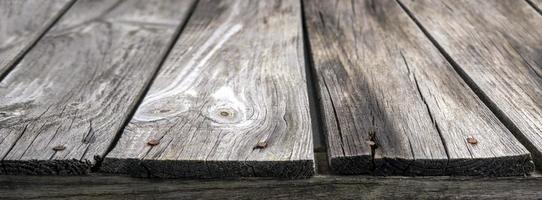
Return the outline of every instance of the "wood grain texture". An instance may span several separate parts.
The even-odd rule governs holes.
[[[534,9],[542,15],[542,0],[525,0],[530,4],[531,4],[531,7],[532,5]]]
[[[394,0],[364,1],[348,1],[344,0],[322,1],[305,1],[306,20],[317,79],[327,138],[330,166],[336,173],[349,174],[372,173],[386,175],[394,174],[413,175],[472,175],[495,176],[524,175],[531,172],[533,168],[529,153],[483,103],[454,70],[453,68],[417,27]],[[472,144],[466,140],[471,136],[479,142]]]
[[[62,15],[65,11],[73,2],[73,0],[59,0],[43,1],[21,0],[2,0],[0,3],[0,27],[0,78],[4,76],[8,69],[14,65],[16,61],[22,57],[26,52],[54,22],[58,17]]]
[[[186,15],[192,1],[172,0],[167,1],[159,0],[152,1],[144,0],[111,1],[107,0],[82,0],[76,2],[59,21],[28,53],[17,66],[0,84],[0,158],[2,158],[0,174],[58,174],[63,175],[87,173],[95,157],[103,157],[131,111],[163,59],[169,47],[173,42],[175,34]]]
[[[504,0],[498,1],[494,0],[488,1],[481,0],[469,1],[403,1],[405,6],[427,32],[455,65],[457,70],[486,103],[531,152],[537,165],[542,167],[542,75],[542,16],[524,1]]]
[[[304,60],[300,3],[296,1],[257,1],[231,0],[219,1],[205,0],[199,2],[195,11],[148,93],[114,149],[105,159],[102,168],[105,172],[128,173],[134,176],[169,177],[269,176],[294,177],[305,177],[314,174],[313,147]],[[158,145],[147,145],[150,140],[160,141]]]
[[[501,178],[481,178],[419,177],[379,177],[357,176],[318,176],[308,179],[290,180],[286,181],[282,180],[252,178],[232,180],[186,180],[170,179],[166,180],[108,176],[64,177],[54,177],[0,176],[0,196],[4,199],[144,199],[287,199],[492,199],[539,199],[542,195],[542,181],[541,177]]]

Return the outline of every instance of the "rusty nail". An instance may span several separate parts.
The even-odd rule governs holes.
[[[467,142],[470,144],[477,144],[477,140],[473,137],[471,136],[467,138]]]
[[[267,143],[265,142],[258,142],[256,146],[255,145],[254,149],[263,149],[267,147]]]
[[[148,141],[147,144],[151,146],[155,146],[159,144],[159,141],[155,139],[152,139]]]
[[[61,151],[65,149],[65,146],[61,145],[58,145],[52,148],[54,149],[52,150],[57,151]]]

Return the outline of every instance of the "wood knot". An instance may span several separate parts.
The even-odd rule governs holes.
[[[58,145],[52,148],[54,149],[52,150],[56,151],[60,151],[65,150],[66,147],[63,145]]]
[[[467,138],[467,142],[470,144],[477,144],[478,143],[477,139],[476,139],[472,136],[471,136]]]
[[[253,147],[253,151],[255,149],[263,149],[267,147],[267,143],[265,142],[258,142],[254,148]]]
[[[4,111],[0,112],[0,118],[9,118],[19,116],[23,113],[17,111],[11,112],[2,112]]]
[[[169,96],[163,97],[159,96],[148,100],[144,100],[138,109],[134,116],[134,119],[140,121],[147,121],[145,122],[162,120],[171,118],[187,111],[191,103],[190,99],[186,98],[183,96]]]
[[[170,111],[169,109],[163,109],[158,111],[160,112],[158,113],[166,113]]]
[[[160,143],[159,140],[153,139],[150,140],[146,143],[150,146],[155,146],[159,144]]]
[[[242,110],[236,107],[235,105],[229,104],[223,103],[225,104],[220,104],[210,105],[210,107],[204,111],[204,115],[210,120],[216,123],[214,125],[233,124],[239,123],[243,121],[243,114]]]
[[[226,111],[220,111],[219,114],[224,117],[226,117],[230,116],[230,113]]]

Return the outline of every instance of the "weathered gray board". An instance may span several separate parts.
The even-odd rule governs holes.
[[[59,21],[28,53],[9,75],[0,84],[0,170],[0,174],[79,174],[87,172],[95,156],[103,156],[131,111],[147,85],[173,42],[176,32],[186,16],[192,1],[136,0],[117,1],[105,0],[82,0],[76,2]]]
[[[496,178],[464,177],[396,177],[352,176],[318,176],[307,179],[289,180],[282,180],[263,178],[248,178],[228,180],[148,179],[112,176],[57,177],[27,176],[0,176],[0,195],[3,200],[36,199],[166,199],[213,199],[217,200],[230,199],[346,199],[480,199],[494,200],[499,199],[539,199],[542,195],[542,177],[518,177]]]
[[[542,14],[542,0],[527,0],[527,2],[531,4],[535,10],[541,14]]]
[[[542,167],[542,20],[542,16],[524,1],[506,0],[440,1],[422,1],[402,1],[407,8],[444,52],[455,65],[457,70],[484,100],[497,115],[531,152],[537,165]]]
[[[19,59],[23,56],[26,52],[40,37],[73,2],[72,0],[50,0],[46,1],[20,0],[0,0],[0,78],[4,76],[8,69]]]
[[[533,168],[529,153],[499,121],[459,76],[452,67],[394,0],[365,1],[327,0],[306,0],[305,4],[306,20],[324,119],[330,165],[336,173],[347,174],[361,173],[419,175],[485,175],[494,176],[523,175],[531,172]]]
[[[300,2],[275,0],[263,1],[228,0],[222,1],[205,0],[199,2],[186,27],[145,98],[125,130],[113,151],[105,158],[102,168],[105,172],[128,173],[134,176],[173,177],[267,176],[304,177],[314,174],[313,147],[305,70]]]

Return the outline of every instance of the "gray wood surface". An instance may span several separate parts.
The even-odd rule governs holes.
[[[542,47],[542,16],[533,9],[524,1],[506,0],[442,1],[412,1],[404,0],[404,4],[412,14],[454,64],[457,70],[486,103],[532,153],[537,166],[542,166]]]
[[[542,179],[532,177],[510,178],[474,178],[426,177],[379,177],[357,176],[317,176],[309,179],[289,180],[276,180],[251,178],[232,180],[175,180],[145,179],[125,177],[107,177],[103,176],[87,177],[58,177],[0,176],[0,196],[4,199],[148,199],[492,199],[540,199],[542,195]]]
[[[275,0],[265,1],[226,0],[222,1],[203,0],[199,2],[186,27],[145,98],[125,130],[117,145],[105,159],[102,168],[105,172],[128,173],[134,176],[171,177],[265,176],[304,177],[314,174],[313,147],[305,70],[300,2]],[[148,145],[152,139],[155,145]]]
[[[72,0],[57,0],[43,1],[21,0],[1,0],[0,5],[0,80],[4,75],[26,52],[40,37],[73,2]]]
[[[535,10],[541,14],[542,14],[542,0],[526,0],[528,3],[532,5]]]
[[[529,153],[474,93],[410,18],[394,0],[369,1],[324,0],[316,1],[304,1],[307,26],[318,84],[327,138],[330,166],[334,172],[342,174],[357,174],[361,173],[419,175],[473,175],[496,176],[521,175],[530,173],[533,169]]]
[[[0,84],[0,165],[0,174],[79,174],[86,173],[96,157],[103,157],[136,103],[163,59],[188,11],[192,1],[174,0],[130,0],[122,1],[100,0],[82,0],[76,2],[59,21],[28,53],[9,75]]]

